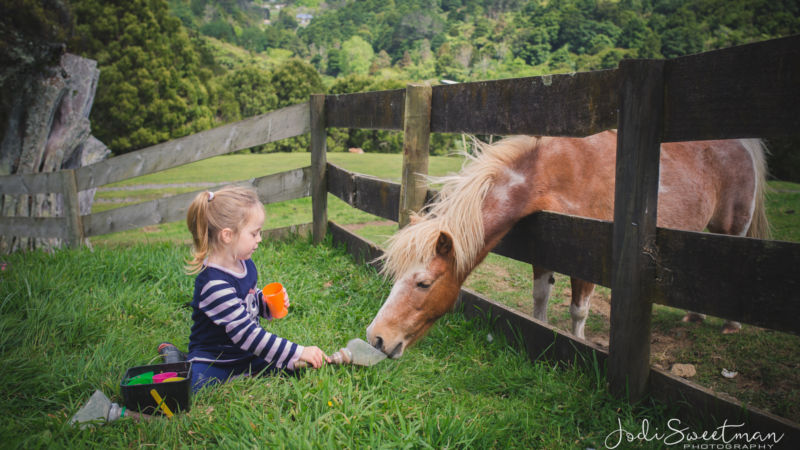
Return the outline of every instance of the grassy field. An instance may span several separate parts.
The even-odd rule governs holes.
[[[630,406],[606,394],[602,373],[527,360],[522,351],[509,346],[483,323],[470,321],[455,313],[440,320],[427,337],[399,361],[386,361],[372,368],[328,367],[293,377],[242,379],[195,395],[191,412],[151,423],[120,422],[93,430],[78,431],[64,424],[97,388],[120,402],[119,383],[126,368],[155,361],[157,343],[168,339],[185,348],[188,338],[192,278],[181,274],[181,263],[188,254],[188,233],[180,222],[92,239],[95,248],[4,256],[0,280],[0,375],[5,387],[0,393],[0,411],[7,419],[0,428],[4,446],[29,448],[116,447],[348,447],[601,448],[607,435],[616,429],[641,430],[643,420],[662,429],[679,405],[645,404]],[[288,318],[268,324],[270,330],[302,344],[314,344],[331,353],[352,337],[360,337],[391,286],[367,267],[354,264],[344,252],[329,245],[313,246],[303,237],[287,242],[264,243],[254,256],[262,283],[280,279],[289,289],[294,303]],[[655,306],[653,362],[668,368],[671,361],[696,364],[697,381],[796,421],[800,419],[798,338],[746,326],[740,335],[720,336],[716,318],[703,325],[678,323],[681,311]],[[229,155],[112,186],[121,190],[100,190],[95,210],[143,201],[183,190],[201,189],[195,183],[234,181],[308,165],[308,154]],[[467,286],[527,313],[532,309],[530,266],[492,255],[467,280]],[[770,197],[770,216],[778,239],[800,241],[796,211],[800,210],[800,185],[775,182]],[[375,242],[382,242],[397,226],[353,209],[331,196],[329,216]],[[400,172],[400,155],[359,155],[331,153],[328,160],[351,170],[397,180]],[[267,229],[311,220],[310,198],[268,206]],[[608,289],[598,288],[587,328],[589,338],[601,343],[607,332]],[[550,308],[551,323],[568,330],[569,279],[559,275]],[[459,158],[431,158],[432,175],[460,169]],[[741,373],[734,381],[718,376],[722,367]],[[636,441],[636,447],[662,448],[661,443]],[[692,424],[699,430],[715,428],[706,424]]]
[[[41,253],[16,254],[5,257],[0,302],[0,415],[0,438],[6,448],[220,447],[225,448],[601,448],[606,437],[621,425],[628,430],[640,430],[645,418],[652,424],[665,424],[676,412],[663,405],[646,404],[631,406],[608,395],[598,370],[582,370],[529,360],[482,324],[452,313],[441,320],[418,346],[398,361],[385,361],[373,367],[328,367],[302,372],[296,377],[243,378],[194,395],[190,412],[171,418],[138,423],[128,418],[88,431],[70,427],[66,422],[97,388],[120,403],[119,383],[127,368],[155,362],[157,343],[169,339],[185,349],[191,320],[185,304],[191,297],[193,278],[180,272],[189,248],[182,244],[162,243]],[[294,301],[287,318],[265,324],[270,331],[303,344],[316,344],[330,353],[353,337],[363,337],[365,328],[391,286],[368,267],[355,264],[345,252],[330,245],[312,246],[306,237],[290,241],[265,243],[254,256],[262,282],[281,280]],[[659,444],[640,442],[644,448],[659,448]]]

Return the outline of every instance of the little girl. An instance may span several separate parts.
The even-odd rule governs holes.
[[[187,274],[197,274],[192,303],[193,308],[188,360],[192,362],[192,389],[196,391],[207,384],[221,382],[238,375],[292,369],[298,360],[304,361],[316,368],[331,360],[316,346],[304,347],[266,331],[259,323],[259,317],[271,318],[257,283],[257,272],[251,257],[261,239],[261,231],[265,218],[264,208],[253,190],[236,186],[224,188],[214,193],[204,192],[197,195],[190,206],[187,215],[187,224],[193,238],[193,257],[187,264]]]

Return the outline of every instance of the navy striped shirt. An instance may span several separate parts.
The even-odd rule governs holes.
[[[294,363],[303,351],[304,347],[266,331],[259,323],[259,317],[269,318],[269,311],[257,286],[257,273],[254,263],[249,259],[242,262],[242,272],[236,273],[216,265],[209,264],[196,276],[192,308],[193,325],[190,333],[189,356],[190,361],[213,363],[221,365],[242,363],[250,361],[254,355],[265,360],[278,368],[293,368]]]

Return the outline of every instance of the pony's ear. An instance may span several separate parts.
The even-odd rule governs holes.
[[[447,258],[451,258],[453,255],[453,241],[451,236],[447,233],[442,231],[439,235],[436,245],[436,254],[443,257]]]

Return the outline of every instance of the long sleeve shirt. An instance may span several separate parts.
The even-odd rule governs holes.
[[[214,363],[219,365],[236,364],[250,360],[255,356],[263,359],[280,369],[285,368],[292,369],[303,350],[302,346],[268,332],[259,324],[259,317],[269,318],[269,311],[257,286],[257,273],[254,263],[249,259],[242,262],[242,271],[237,273],[209,263],[196,277],[192,306],[193,325],[190,332],[189,355],[191,361]]]

